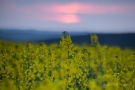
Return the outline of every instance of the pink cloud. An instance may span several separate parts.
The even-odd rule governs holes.
[[[133,8],[132,6],[128,5],[112,5],[102,4],[98,4],[82,3],[70,3],[66,4],[57,4],[41,5],[36,7],[41,9],[39,10],[45,11],[43,12],[56,13],[61,13],[76,14],[100,14],[115,13],[120,13],[124,12],[123,13],[128,11],[128,10]],[[135,9],[135,6],[134,7]]]
[[[82,3],[69,3],[63,4],[59,3],[55,3],[53,4],[43,4],[24,6],[15,6],[15,5],[12,7],[13,11],[20,13],[25,16],[31,18],[46,20],[51,20],[60,22],[65,23],[77,23],[81,21],[81,18],[77,16],[79,15],[77,14],[90,14],[88,15],[95,14],[118,14],[129,13],[129,11],[133,11],[135,10],[135,6],[129,5],[115,5],[111,4],[113,5],[103,4],[98,4]]]

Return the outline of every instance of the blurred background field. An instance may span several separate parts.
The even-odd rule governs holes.
[[[2,30],[1,28],[0,33],[0,39],[6,41],[23,42],[33,42],[37,43],[44,42],[46,44],[59,43],[62,33],[63,32],[57,31],[44,31],[28,30]],[[122,48],[128,48],[135,49],[135,33],[95,33],[98,35],[100,44],[102,45],[117,46],[121,47]],[[91,41],[90,40],[90,34],[92,34],[92,32],[68,32],[70,35],[74,44],[78,45],[82,45],[85,44],[90,45]]]

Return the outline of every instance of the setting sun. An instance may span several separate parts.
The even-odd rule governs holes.
[[[75,15],[62,15],[64,16],[60,17],[58,21],[64,23],[70,24],[71,23],[78,23],[80,21],[78,17]]]

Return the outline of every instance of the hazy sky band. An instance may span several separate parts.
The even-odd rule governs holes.
[[[0,7],[0,28],[11,29],[9,28],[20,29],[24,29],[45,30],[58,30],[63,31],[63,29],[69,31],[80,31],[99,32],[127,32],[135,32],[135,3],[134,1],[126,0],[119,0],[115,1],[115,0],[112,2],[111,0],[106,2],[97,1],[87,0],[74,0],[74,2],[70,0],[68,2],[63,0],[60,0],[56,2],[56,0],[46,1],[46,2],[42,0],[37,1],[35,0],[31,1],[17,0],[1,0]]]

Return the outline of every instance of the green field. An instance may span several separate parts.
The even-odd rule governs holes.
[[[61,37],[61,40],[59,44],[55,44],[47,45],[44,43],[34,44],[36,43],[24,43],[10,42],[0,41],[0,90],[135,90],[135,50],[129,49],[121,49],[120,47],[104,46],[100,45],[98,41],[98,37],[94,34],[91,35],[91,45],[81,45],[83,46],[75,45],[73,44],[70,36],[65,32]]]

